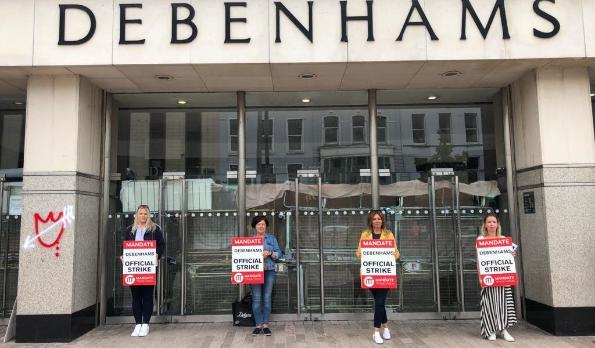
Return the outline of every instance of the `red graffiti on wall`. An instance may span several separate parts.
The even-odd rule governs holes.
[[[45,218],[38,213],[34,213],[34,228],[35,236],[28,235],[23,246],[24,249],[30,249],[36,247],[35,239],[43,247],[48,249],[55,248],[55,256],[60,257],[60,242],[65,231],[65,228],[69,226],[75,219],[73,206],[66,206],[63,211],[58,213],[50,211]],[[42,236],[48,237],[48,233],[53,231],[58,233],[52,233],[55,237],[53,241],[47,241],[42,238]],[[49,226],[45,227],[49,222]]]
[[[44,224],[49,222],[56,223],[61,220],[63,216],[63,212],[59,212],[55,217],[53,212],[49,212],[45,219],[37,213],[34,214],[35,226],[35,232],[38,241],[43,247],[48,248],[56,247],[56,251],[55,256],[58,257],[59,255],[59,244],[64,232],[65,228],[64,223],[59,223],[60,230],[56,237],[54,241],[50,243],[46,243],[41,236],[39,228],[40,222]]]

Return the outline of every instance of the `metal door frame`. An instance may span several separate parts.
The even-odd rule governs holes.
[[[300,225],[300,221],[299,196],[300,178],[317,178],[318,194],[318,219],[319,253],[320,281],[320,310],[319,315],[324,318],[325,312],[324,285],[324,257],[322,229],[322,179],[318,170],[298,170],[295,180],[295,220],[296,242],[295,248],[296,250],[296,274],[297,280],[296,284],[297,290],[297,314],[299,318],[307,319],[302,311],[304,303],[303,293],[302,270],[300,254],[301,250],[300,243],[300,235],[299,231]],[[317,313],[310,312],[310,316]]]
[[[459,318],[461,313],[466,312],[465,307],[464,270],[462,243],[462,237],[460,215],[460,203],[459,198],[460,194],[458,177],[451,168],[432,170],[428,182],[428,190],[431,219],[430,223],[431,229],[432,254],[433,270],[434,298],[437,313],[447,313],[442,311],[440,287],[440,275],[438,249],[436,198],[436,177],[446,177],[450,179],[451,189],[451,209],[452,213],[451,217],[453,232],[455,237],[454,244],[455,270],[457,289],[457,312]],[[454,312],[448,312],[450,320],[458,317]]]
[[[162,228],[165,246],[167,252],[167,242],[169,231],[164,227],[165,217],[165,186],[167,182],[175,183],[181,182],[180,213],[179,228],[176,232],[180,234],[181,248],[181,260],[179,260],[181,267],[180,282],[180,309],[179,313],[169,313],[171,314],[162,313],[165,293],[165,288],[164,278],[167,274],[164,270],[167,266],[167,254],[164,262],[163,257],[159,262],[158,280],[157,289],[157,303],[156,314],[159,316],[170,317],[170,321],[172,316],[183,316],[185,311],[186,293],[186,245],[187,225],[186,221],[187,213],[187,186],[184,172],[165,172],[159,180],[159,223]]]

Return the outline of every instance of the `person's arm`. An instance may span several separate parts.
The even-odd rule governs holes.
[[[165,248],[165,244],[162,232],[159,226],[155,229],[154,233],[154,237],[156,241],[157,245],[156,250],[158,258],[158,260],[161,259],[163,252]]]
[[[125,241],[129,240],[129,237],[131,229],[130,227],[126,227],[124,231],[123,238],[122,240]],[[120,258],[121,261],[123,261],[122,257],[123,253],[123,243],[120,243],[120,245],[118,247]]]
[[[396,240],[395,233],[391,231],[390,233],[389,231],[390,237],[388,237],[394,241],[394,255],[396,259],[396,260],[400,259],[400,253],[398,249],[397,241]]]
[[[363,232],[360,234],[360,238],[358,242],[358,246],[356,252],[356,254],[357,258],[361,258],[361,246],[360,248],[361,241],[363,237],[365,232]]]
[[[277,240],[275,236],[272,236],[272,240],[273,248],[271,255],[271,257],[273,260],[277,260],[282,257],[282,252],[279,245]]]

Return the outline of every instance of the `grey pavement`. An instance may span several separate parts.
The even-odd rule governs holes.
[[[198,323],[152,324],[149,336],[141,338],[129,337],[133,325],[109,325],[95,329],[69,344],[18,344],[11,342],[0,345],[6,347],[140,347],[144,348],[157,347],[263,347],[271,348],[304,347],[379,347],[371,341],[371,321],[326,321],[308,322],[295,321],[293,322],[276,322],[271,325],[273,335],[269,337],[260,336],[256,337],[251,336],[252,328],[242,328],[234,327],[229,323]],[[509,330],[517,341],[510,343],[500,339],[494,342],[482,339],[479,334],[479,320],[442,321],[438,320],[411,321],[391,321],[393,339],[384,343],[382,347],[534,347],[538,348],[553,347],[588,347],[595,348],[595,337],[590,336],[574,337],[561,337],[551,335],[526,323],[522,322]]]

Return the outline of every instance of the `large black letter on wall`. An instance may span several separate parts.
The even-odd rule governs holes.
[[[225,39],[224,43],[249,43],[252,38],[236,39],[231,39],[231,23],[236,22],[247,23],[247,18],[231,18],[231,7],[248,7],[246,2],[224,2],[225,10]]]
[[[432,28],[424,12],[422,7],[420,5],[418,0],[412,0],[412,5],[408,15],[400,33],[396,41],[402,41],[406,28],[410,25],[422,25],[426,27],[426,29],[430,35],[431,40],[439,40]],[[421,22],[412,22],[411,19],[414,10],[418,10],[417,11],[421,19]]]
[[[172,44],[185,43],[189,43],[193,41],[197,36],[198,31],[197,27],[192,20],[194,19],[195,15],[195,10],[193,6],[187,3],[171,3],[172,11],[172,27],[171,42]],[[191,35],[187,38],[183,39],[178,39],[177,27],[181,24],[189,25],[192,31]],[[188,18],[183,19],[178,19],[178,7],[186,8],[189,12]]]
[[[308,1],[309,13],[309,26],[307,30],[290,11],[279,1],[275,1],[276,13],[276,36],[275,43],[281,43],[280,32],[280,12],[283,12],[288,19],[308,38],[310,42],[313,42],[313,1]]]
[[[126,40],[126,24],[142,24],[142,19],[126,19],[126,10],[129,8],[142,8],[142,3],[132,3],[128,4],[120,4],[120,37],[119,44],[125,44],[123,45],[132,44],[143,44],[145,41],[145,39],[135,40]]]
[[[373,28],[373,15],[372,11],[373,1],[371,0],[367,0],[367,16],[347,16],[347,1],[340,1],[341,11],[341,23],[342,33],[341,42],[348,42],[347,31],[347,22],[350,21],[363,20],[367,21],[368,25],[368,34],[367,41],[374,41]]]
[[[59,38],[58,45],[79,45],[89,41],[93,37],[96,30],[96,19],[93,12],[87,7],[82,5],[68,4],[59,5],[60,14],[59,17]],[[87,14],[90,20],[90,28],[86,36],[78,40],[65,40],[65,33],[66,11],[70,9],[74,9],[83,11]]]
[[[533,31],[534,36],[540,38],[549,38],[553,37],[559,33],[560,29],[560,22],[553,16],[547,13],[540,8],[539,5],[542,1],[550,2],[555,4],[555,0],[535,0],[533,4],[533,9],[536,14],[543,18],[552,23],[553,27],[552,31],[548,32],[543,32],[534,28]]]
[[[466,40],[466,28],[467,10],[470,14],[483,37],[485,39],[487,36],[494,19],[497,11],[500,10],[500,17],[502,25],[503,35],[503,39],[510,39],[507,22],[506,14],[505,9],[504,0],[496,0],[496,2],[489,18],[487,25],[484,27],[477,15],[474,9],[469,0],[462,0],[462,19],[461,40]]]

